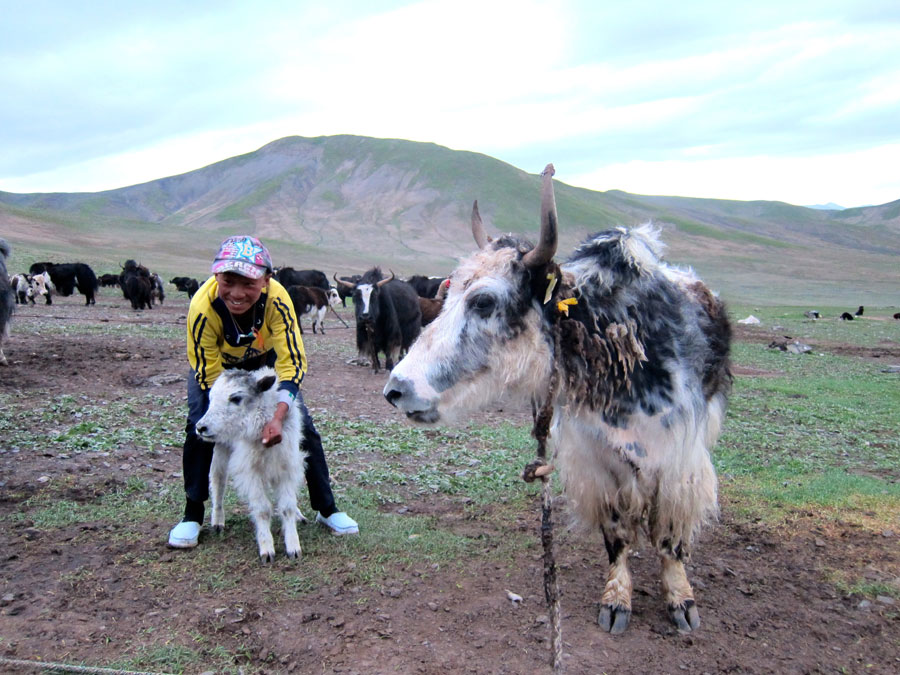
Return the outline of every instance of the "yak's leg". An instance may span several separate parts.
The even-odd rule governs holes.
[[[620,634],[626,629],[630,620],[631,611],[632,580],[627,561],[630,547],[629,543],[610,534],[604,528],[604,539],[610,563],[607,581],[601,601],[598,622],[603,629],[612,634]]]
[[[317,310],[315,316],[315,320],[313,326],[314,333],[316,333],[317,328],[320,333],[323,334],[325,333],[324,328],[324,316],[327,309],[327,305]]]
[[[665,595],[669,617],[679,630],[683,632],[688,632],[698,629],[700,624],[699,615],[688,579],[682,562],[671,549],[661,549],[660,554],[662,566],[662,584]]]
[[[215,532],[220,533],[224,530],[224,498],[227,476],[227,468],[230,454],[229,450],[218,444],[214,449],[210,472],[211,520],[211,526]]]
[[[397,346],[395,347],[391,347],[390,351],[386,355],[386,369],[390,371],[394,368],[395,363],[399,362],[400,358],[401,346]]]

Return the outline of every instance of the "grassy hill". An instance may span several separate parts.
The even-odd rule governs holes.
[[[14,247],[10,270],[19,271],[35,260],[86,261],[99,272],[114,271],[127,258],[135,258],[165,275],[204,275],[220,240],[232,233],[256,233],[271,247],[277,264],[320,268],[328,273],[359,272],[377,263],[400,274],[444,274],[475,247],[468,227],[472,201],[477,198],[488,231],[537,234],[540,178],[487,156],[426,143],[347,136],[311,138],[287,137],[251,152],[191,172],[129,187],[95,193],[0,194],[0,232]],[[726,298],[767,304],[900,305],[900,202],[835,212],[764,201],[748,202],[630,194],[619,191],[597,192],[565,185],[565,166],[557,166],[557,199],[560,218],[560,258],[588,234],[608,227],[654,221],[663,231],[670,261],[691,265]]]

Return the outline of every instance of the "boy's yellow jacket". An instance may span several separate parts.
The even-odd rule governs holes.
[[[279,387],[295,398],[307,369],[307,361],[297,319],[292,302],[284,287],[274,279],[270,279],[250,314],[252,325],[239,325],[218,295],[218,285],[213,275],[195,293],[190,303],[187,325],[187,350],[189,362],[198,383],[203,390],[208,390],[223,370],[232,368],[255,369],[265,365],[273,365],[280,381]]]

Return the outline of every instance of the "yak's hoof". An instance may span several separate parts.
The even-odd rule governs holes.
[[[687,599],[680,605],[669,605],[667,608],[670,619],[675,625],[679,632],[687,633],[698,629],[700,624],[699,613],[693,599]]]
[[[266,552],[260,554],[260,562],[264,565],[274,563],[275,559],[275,555],[274,552]]]
[[[624,632],[628,626],[631,614],[631,609],[622,606],[614,605],[603,605],[600,609],[598,619],[598,623],[603,630],[611,634],[620,634]]]

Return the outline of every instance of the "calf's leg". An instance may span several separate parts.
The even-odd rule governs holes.
[[[313,330],[315,334],[317,331],[323,334],[325,333],[324,328],[324,317],[327,306],[322,306],[324,307],[318,309],[314,314]]]
[[[215,445],[210,470],[211,518],[211,524],[215,532],[220,533],[224,530],[224,498],[227,476],[227,470],[230,452],[223,445]]]
[[[268,498],[263,484],[258,476],[249,476],[244,484],[251,517],[254,523],[260,558],[261,562],[266,563],[275,562],[274,540],[271,532],[272,506]],[[296,500],[293,506],[296,510]]]
[[[290,558],[300,558],[302,553],[297,528],[298,511],[296,490],[294,486],[284,485],[277,488],[277,509],[282,522],[286,555]]]

